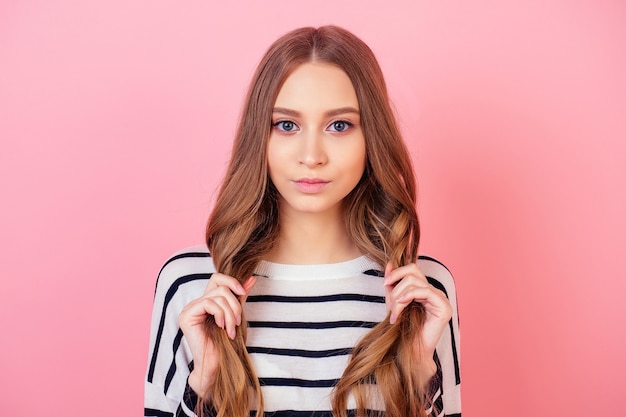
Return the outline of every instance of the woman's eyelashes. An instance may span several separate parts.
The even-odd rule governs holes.
[[[300,127],[292,120],[281,120],[277,121],[272,121],[272,128],[280,132],[287,133],[291,133],[299,131]],[[354,127],[353,123],[346,120],[334,120],[327,126],[325,130],[338,133],[343,133]]]
[[[338,120],[334,121],[329,125],[327,129],[339,133],[344,132],[348,130],[354,126],[355,125],[350,122],[345,120]]]
[[[272,123],[272,127],[282,132],[289,133],[299,130],[299,129],[295,122],[290,120],[281,120]]]

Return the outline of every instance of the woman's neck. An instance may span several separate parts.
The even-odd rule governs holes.
[[[287,213],[281,213],[280,235],[272,250],[266,255],[266,260],[273,262],[287,264],[321,264],[342,262],[356,258],[362,254],[358,248],[348,235],[343,216],[339,215],[330,216],[317,214],[306,214],[300,213],[296,216],[292,216]]]

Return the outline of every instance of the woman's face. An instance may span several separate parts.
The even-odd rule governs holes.
[[[273,110],[272,129],[268,144],[268,157],[269,175],[282,198],[280,207],[284,214],[315,213],[336,215],[341,213],[341,201],[358,183],[364,171],[366,158],[366,146],[360,123],[359,105],[354,88],[347,74],[341,68],[325,63],[307,63],[300,66],[288,77],[280,90]]]

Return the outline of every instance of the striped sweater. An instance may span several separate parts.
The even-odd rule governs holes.
[[[347,262],[318,265],[287,265],[261,261],[256,272],[258,279],[244,306],[248,327],[247,348],[261,385],[265,403],[265,415],[275,417],[330,417],[330,395],[334,385],[343,373],[351,351],[359,339],[386,316],[381,266],[363,256]],[[151,328],[150,347],[145,388],[145,416],[193,416],[197,397],[187,384],[187,378],[193,366],[192,355],[178,324],[178,315],[185,305],[202,294],[207,283],[215,269],[206,248],[199,246],[181,251],[169,259],[160,271],[156,288]],[[453,306],[453,316],[438,345],[435,358],[438,365],[437,375],[432,380],[430,390],[438,416],[461,416],[460,395],[459,333],[455,287],[451,274],[442,264],[432,258],[419,257],[418,266],[432,284],[445,292]],[[383,410],[385,406],[375,401],[373,407]],[[350,400],[349,409],[355,405]]]

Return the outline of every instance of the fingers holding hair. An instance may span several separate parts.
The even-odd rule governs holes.
[[[394,324],[402,311],[410,304],[415,301],[423,305],[427,314],[427,321],[433,321],[434,320],[447,323],[451,316],[451,306],[447,298],[444,293],[431,285],[415,263],[413,263],[393,269],[391,264],[387,264],[385,271],[385,277],[383,283],[385,286],[386,300],[387,306],[390,312],[390,323]]]
[[[201,297],[190,302],[181,312],[179,316],[179,325],[189,340],[188,334],[196,336],[209,316],[213,317],[217,326],[226,330],[229,337],[234,340],[237,326],[241,324],[242,306],[256,281],[255,277],[248,278],[242,285],[235,278],[222,274],[217,273],[212,275]]]

